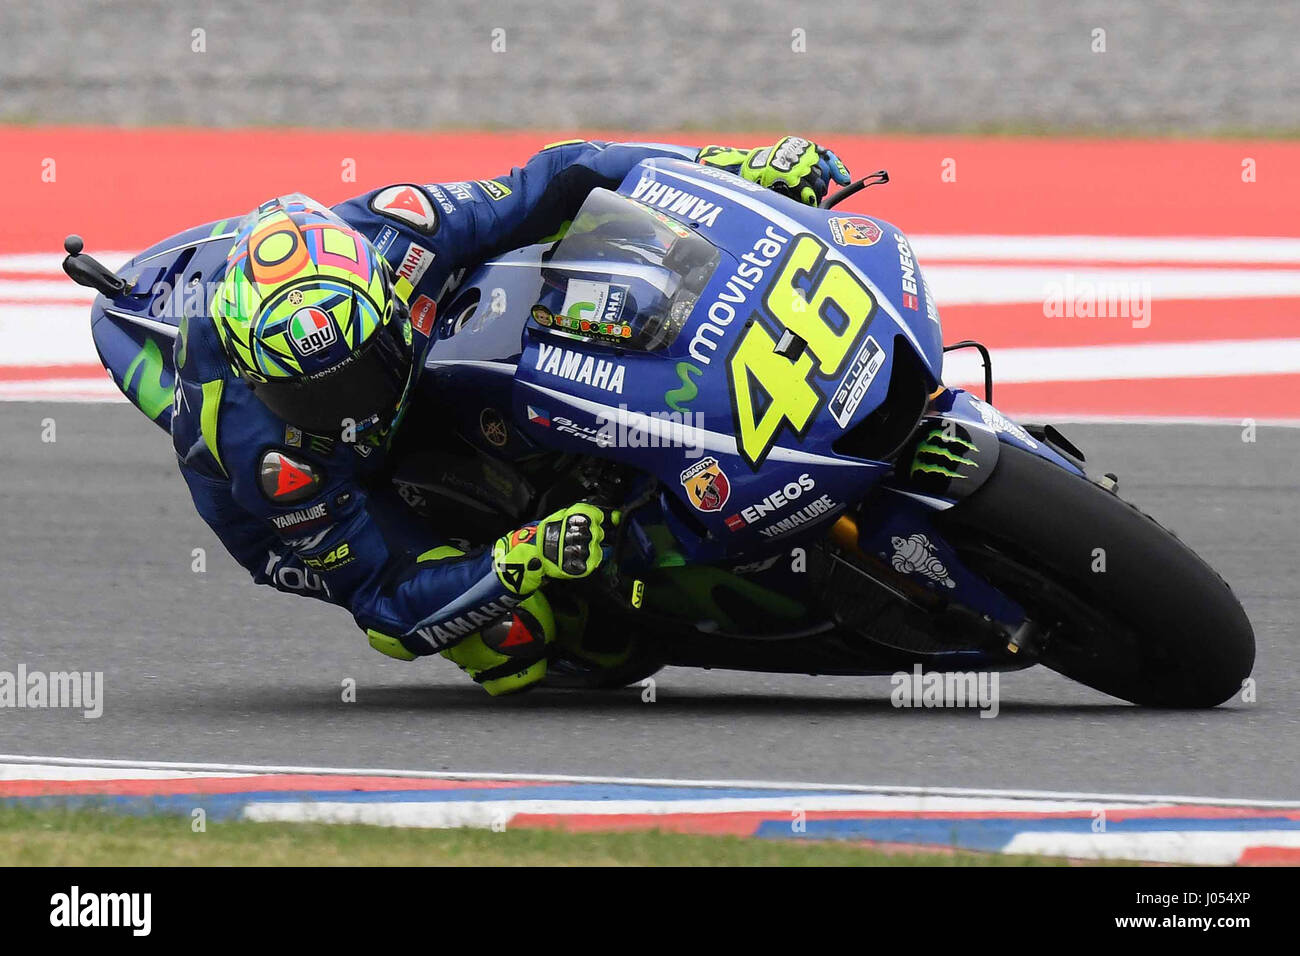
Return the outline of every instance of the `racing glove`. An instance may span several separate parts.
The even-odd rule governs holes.
[[[596,570],[603,558],[602,545],[605,537],[604,524],[617,525],[620,517],[618,511],[607,511],[589,503],[578,503],[559,511],[536,523],[527,525],[498,539],[493,548],[493,566],[498,579],[513,594],[520,596],[530,595],[549,579],[576,579],[586,577]]]
[[[817,205],[826,194],[831,181],[843,185],[849,184],[851,179],[848,169],[833,152],[799,136],[785,136],[774,145],[747,150],[723,146],[706,146],[699,152],[698,161],[737,173],[747,180],[796,199],[808,205]]]

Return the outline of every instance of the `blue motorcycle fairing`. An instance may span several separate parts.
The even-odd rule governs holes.
[[[472,382],[488,374],[496,381],[514,366],[514,388],[508,416],[523,440],[520,448],[546,447],[610,458],[657,477],[673,500],[663,502],[663,519],[682,540],[689,560],[711,561],[737,554],[762,553],[825,525],[892,470],[889,464],[835,454],[831,443],[860,423],[885,399],[898,348],[910,348],[936,383],[943,358],[938,317],[919,269],[904,270],[905,236],[886,221],[807,207],[720,170],[675,160],[656,159],[640,162],[618,189],[656,216],[668,216],[718,247],[721,259],[700,294],[686,328],[658,352],[647,352],[541,325],[520,306],[541,301],[545,246],[535,246],[490,261],[467,275],[440,320],[438,339],[428,358],[430,369],[468,360],[491,364],[455,373],[459,386],[443,395],[478,395]],[[841,263],[872,291],[874,311],[859,340],[879,348],[869,382],[853,414],[837,422],[824,402],[801,436],[782,429],[756,469],[739,452],[725,357],[749,322],[766,320],[762,299],[794,237],[809,233],[819,238],[827,260]],[[856,221],[870,241],[845,244],[836,240],[834,219]],[[668,450],[654,439],[652,427],[680,410],[680,423]],[[976,427],[990,429],[968,399],[959,399],[956,414]],[[457,412],[473,432],[480,407],[460,407]],[[513,304],[502,313],[482,311],[495,295]],[[818,380],[823,396],[836,385]],[[905,300],[908,279],[918,294]],[[1018,437],[1010,427],[1002,428],[1009,441]],[[700,493],[702,471],[710,488]],[[793,516],[806,519],[806,526],[786,519]]]
[[[980,426],[994,433],[999,441],[1010,444],[1043,458],[1080,477],[1086,477],[1085,473],[1072,462],[1059,454],[1046,444],[1035,439],[1022,427],[1009,419],[992,406],[963,389],[947,389],[931,401],[931,408],[935,411],[971,425]]]
[[[836,241],[829,222],[845,215],[806,205],[718,169],[677,160],[655,159],[643,161],[624,181],[618,191],[689,225],[736,259],[737,250],[747,250],[760,240],[769,226],[788,238],[809,232],[824,241],[827,259],[844,264],[871,292],[881,313],[872,317],[872,329],[880,322],[879,341],[900,334],[913,347],[936,385],[942,374],[942,340],[937,311],[923,286],[920,270],[913,265],[917,289],[916,302],[903,305],[903,274],[895,236],[907,243],[902,231],[886,221],[854,214],[854,218],[868,218],[881,230],[881,238],[869,245],[845,245]],[[676,351],[702,362],[704,348],[687,348]],[[700,299],[703,320],[714,318],[708,310],[708,290]],[[715,294],[722,292],[721,267],[715,275]],[[747,295],[735,312],[752,307]],[[732,336],[741,327],[728,322]],[[769,269],[763,278],[771,278],[776,269]],[[715,348],[709,351],[726,354],[727,349]],[[708,211],[699,216],[701,205]]]
[[[111,299],[99,294],[92,305],[91,335],[102,363],[124,395],[162,429],[170,432],[175,377],[174,344],[181,321],[206,307],[205,283],[224,267],[236,220],[226,218],[188,229],[149,247],[116,271],[128,284],[126,292]]]
[[[968,569],[932,522],[936,509],[928,503],[902,495],[892,495],[885,506],[865,509],[859,514],[858,543],[863,554],[874,555],[882,564],[905,576],[914,584],[936,593],[959,605],[975,609],[1008,626],[1015,626],[1026,617],[1023,608],[991,586],[981,577]]]

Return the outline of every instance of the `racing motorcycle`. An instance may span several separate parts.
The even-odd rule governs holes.
[[[560,613],[580,615],[593,639],[624,642],[599,665],[560,653],[548,682],[622,687],[666,665],[838,675],[1017,670],[1037,663],[1127,702],[1164,707],[1212,707],[1233,696],[1253,669],[1254,639],[1246,614],[1224,580],[1171,532],[1119,496],[1115,476],[1088,474],[1083,453],[1052,425],[1017,424],[992,406],[991,360],[978,342],[942,343],[939,312],[904,233],[885,220],[833,208],[858,190],[889,180],[881,170],[810,208],[718,169],[657,158],[638,165],[616,190],[593,190],[562,238],[506,253],[467,272],[440,300],[415,405],[438,410],[403,427],[428,429],[390,475],[410,507],[444,532],[481,542],[577,499],[597,500],[624,513],[601,571],[584,581],[547,591]],[[160,428],[170,428],[176,327],[207,308],[200,291],[223,269],[234,219],[199,226],[162,241],[113,273],[83,252],[80,238],[68,237],[64,268],[74,280],[99,290],[90,321],[99,356],[123,393]],[[944,353],[955,348],[979,348],[985,368],[984,397],[942,383]]]

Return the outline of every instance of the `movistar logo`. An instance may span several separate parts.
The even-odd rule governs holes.
[[[162,380],[166,370],[160,348],[152,338],[147,338],[143,347],[128,366],[122,378],[122,389],[150,419],[155,419],[174,402],[174,389],[164,384]],[[131,384],[138,369],[140,373],[133,389]]]
[[[917,447],[910,470],[910,475],[925,474],[936,474],[950,478],[967,478],[968,476],[950,468],[947,463],[958,466],[965,465],[978,468],[978,462],[964,456],[963,452],[972,451],[978,452],[978,448],[970,441],[948,434],[940,427],[931,430]],[[933,463],[920,461],[922,454],[946,460],[940,463]]]
[[[682,361],[676,364],[676,372],[682,384],[677,388],[671,389],[665,393],[664,400],[668,407],[675,411],[682,412],[686,411],[685,407],[698,396],[698,388],[692,377],[702,374],[702,369],[690,362]]]

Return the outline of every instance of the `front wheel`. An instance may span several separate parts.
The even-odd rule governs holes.
[[[1026,451],[1003,444],[994,473],[978,491],[936,519],[966,562],[1021,605],[1043,630],[1039,662],[1083,684],[1137,704],[1168,707],[1214,707],[1236,694],[1252,670],[1255,652],[1253,630],[1241,606],[1225,582],[1200,557],[1150,517],[1108,491]]]

